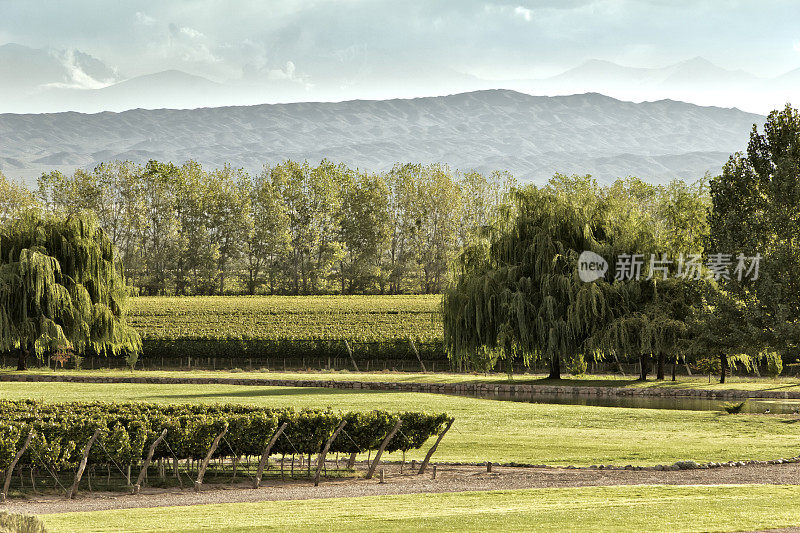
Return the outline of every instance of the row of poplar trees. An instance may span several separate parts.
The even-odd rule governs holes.
[[[254,176],[228,166],[211,172],[192,160],[181,165],[152,161],[143,166],[126,161],[101,164],[91,171],[77,170],[71,175],[54,172],[42,175],[34,192],[4,181],[10,195],[6,203],[38,203],[46,212],[66,216],[85,211],[93,212],[119,252],[127,279],[140,295],[259,293],[278,294],[441,293],[450,273],[449,266],[477,228],[487,224],[514,180],[507,174],[458,173],[442,165],[399,165],[385,173],[366,173],[323,160],[318,166],[291,161],[269,167]],[[0,200],[0,214],[11,209]]]
[[[555,178],[544,188],[526,187],[515,190],[503,216],[460,255],[454,278],[443,297],[445,346],[452,361],[487,371],[501,364],[507,369],[546,361],[552,378],[559,378],[565,365],[581,368],[587,359],[640,362],[640,379],[644,380],[654,360],[658,379],[664,379],[664,363],[673,362],[673,380],[676,363],[697,360],[714,363],[723,382],[732,365],[750,367],[765,357],[796,361],[800,344],[800,114],[789,106],[770,114],[762,133],[754,126],[746,153],[733,154],[718,177],[690,186],[676,180],[667,186],[652,186],[635,179],[620,180],[610,186],[601,186],[589,177]],[[649,276],[647,258],[639,280],[615,280],[614,267],[622,253],[673,258],[700,253],[704,266],[699,279],[678,276],[677,260],[667,272]],[[714,276],[707,268],[711,253],[760,255],[759,276]],[[589,250],[608,260],[610,272],[594,282],[582,282],[578,275],[578,256]]]

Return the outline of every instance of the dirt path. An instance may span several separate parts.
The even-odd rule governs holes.
[[[75,500],[66,500],[62,497],[44,496],[22,500],[12,500],[0,505],[0,509],[31,514],[38,514],[132,508],[246,502],[403,494],[492,490],[646,484],[800,484],[800,463],[777,465],[749,465],[740,467],[674,471],[582,470],[547,468],[494,467],[492,473],[487,473],[485,467],[469,466],[438,466],[436,480],[431,479],[430,471],[422,476],[411,475],[407,465],[404,474],[400,474],[398,465],[385,465],[386,481],[383,485],[376,480],[355,479],[323,481],[318,488],[308,481],[281,482],[267,480],[262,488],[255,490],[242,485],[222,487],[207,486],[199,494],[190,489],[144,489],[140,495],[116,493],[97,493],[92,497],[83,494]]]

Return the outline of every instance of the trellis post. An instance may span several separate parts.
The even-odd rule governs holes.
[[[425,366],[422,360],[418,350],[413,340],[414,339],[409,338],[409,341],[413,351],[415,354],[421,367],[423,373],[427,373],[426,367]]]
[[[371,479],[378,464],[382,454],[388,444],[400,428],[402,423],[402,419],[398,419],[398,420],[394,427],[383,441],[380,446],[365,478],[366,479]]]
[[[358,366],[357,366],[352,349],[347,339],[344,340],[350,359],[352,364],[356,372],[359,372]]]
[[[288,423],[284,422],[276,431],[264,449],[259,464],[254,483],[254,487],[255,489],[259,488],[262,479],[263,471],[272,448],[279,437],[287,427]]]
[[[87,464],[90,450],[100,433],[101,429],[97,428],[88,442],[83,452],[82,458],[75,476],[74,482],[69,493],[69,499],[74,499],[77,494],[79,483]]]
[[[7,469],[2,495],[2,500],[5,501],[8,492],[13,471],[16,465],[28,447],[32,438],[34,435],[34,430],[30,430],[22,447],[16,454]]]
[[[444,430],[440,433],[437,439],[426,455],[426,456],[419,469],[418,474],[423,474],[433,454],[436,450],[439,444],[445,435],[452,425],[454,421],[452,418],[448,423]]]
[[[346,419],[342,421],[336,429],[332,435],[327,441],[322,452],[321,453],[317,462],[317,466],[316,471],[314,485],[318,487],[319,483],[320,473],[326,457],[332,443],[347,423]]]
[[[226,422],[223,431],[215,438],[202,463],[198,473],[198,477],[194,484],[194,490],[199,493],[203,478],[208,465],[213,454],[216,450],[221,440],[227,432],[228,428],[228,424]]]
[[[156,448],[165,437],[167,433],[167,428],[164,428],[159,437],[153,442],[148,451],[147,457],[143,463],[135,485],[134,484],[133,490],[134,494],[138,494],[147,472]]]

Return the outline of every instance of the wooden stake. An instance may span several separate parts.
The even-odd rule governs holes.
[[[409,341],[412,348],[417,358],[422,369],[422,373],[426,373],[427,372],[424,364],[421,358],[417,348],[413,340],[409,338]]]
[[[81,461],[78,469],[76,473],[73,485],[68,496],[70,499],[74,499],[77,494],[80,480],[86,467],[90,450],[100,433],[100,428],[97,428],[84,449]]]
[[[319,486],[319,481],[321,469],[324,464],[326,456],[329,450],[332,443],[347,423],[346,419],[342,421],[336,429],[332,435],[327,441],[325,445],[323,450],[318,458],[314,484],[315,486]]]
[[[398,419],[398,420],[394,427],[383,441],[380,446],[365,478],[366,479],[371,479],[377,466],[381,456],[384,450],[388,444],[400,428],[402,423],[402,419]]]
[[[345,339],[344,341],[352,364],[356,372],[360,372],[355,361],[354,357],[353,352],[348,341]]]
[[[156,448],[165,437],[167,433],[167,428],[165,428],[160,435],[149,448],[147,458],[143,463],[135,485],[134,484],[133,490],[134,494],[138,494],[143,483],[149,466],[151,462]]]
[[[454,422],[451,418],[444,430],[441,432],[433,446],[431,447],[426,456],[419,469],[418,474],[423,474],[433,454],[436,450],[439,444],[443,438]]]
[[[264,449],[259,464],[254,484],[254,488],[259,488],[262,479],[263,471],[272,448],[279,437],[287,427],[288,423],[284,422],[276,431]]]
[[[228,424],[226,422],[223,431],[215,438],[200,467],[198,473],[198,477],[194,484],[194,490],[199,493],[202,483],[203,477],[207,467],[213,454],[217,448],[221,440],[227,432],[228,428]]]
[[[33,436],[34,436],[34,432],[32,429],[28,434],[22,447],[20,450],[18,450],[12,461],[6,470],[5,482],[4,483],[2,495],[2,500],[5,501],[9,488],[13,471],[16,465],[28,447]]]

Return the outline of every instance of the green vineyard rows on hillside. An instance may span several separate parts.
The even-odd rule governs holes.
[[[440,296],[274,296],[196,297],[138,297],[129,299],[128,321],[139,331],[143,339],[145,358],[165,357],[169,358],[192,357],[253,358],[257,360],[280,357],[349,358],[346,340],[357,359],[372,358],[404,359],[415,358],[411,341],[424,359],[443,359]]]
[[[440,340],[442,336],[438,296],[257,296],[251,297],[140,297],[130,299],[128,321],[137,328],[144,340],[173,340],[184,339],[207,340],[344,340],[358,342],[376,342],[411,339],[426,342]]]

